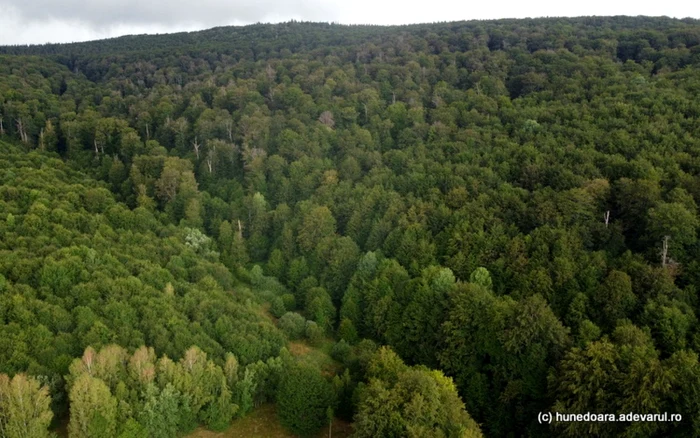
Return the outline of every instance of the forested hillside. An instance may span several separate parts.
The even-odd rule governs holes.
[[[700,157],[700,21],[659,18],[591,18],[482,21],[387,27],[297,23],[218,28],[196,33],[130,37],[76,44],[0,48],[0,135],[3,140],[0,209],[0,379],[0,434],[15,437],[10,426],[23,425],[13,407],[18,394],[29,393],[46,406],[31,416],[38,431],[67,418],[70,437],[174,436],[202,424],[217,431],[262,403],[276,402],[280,423],[296,434],[313,437],[335,416],[353,421],[356,437],[393,436],[696,436],[700,434],[700,333],[698,329]],[[681,413],[681,422],[538,423],[538,412]],[[290,340],[319,349],[331,339],[334,366],[326,369],[289,353]]]

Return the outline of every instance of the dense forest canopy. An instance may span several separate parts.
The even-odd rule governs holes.
[[[124,37],[87,43],[0,47],[0,182],[0,418],[0,435],[11,437],[48,432],[49,425],[67,419],[69,437],[173,436],[203,424],[216,431],[263,403],[276,402],[280,423],[296,434],[314,436],[335,417],[353,421],[355,436],[685,436],[700,435],[700,332],[698,328],[700,152],[700,21],[646,17],[585,17],[461,22],[389,27],[305,23],[261,24],[168,35]],[[569,413],[681,413],[683,421],[538,424],[538,412]],[[330,366],[321,366],[289,352],[300,343],[321,350],[329,343]],[[33,397],[35,413],[15,408],[22,395]]]

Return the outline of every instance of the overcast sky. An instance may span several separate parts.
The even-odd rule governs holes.
[[[423,1],[399,0],[0,0],[0,45],[82,41],[130,34],[161,33],[196,30],[225,25],[242,25],[260,22],[277,22],[291,20],[334,22],[352,24],[400,24],[478,19],[597,15],[640,15],[700,18],[700,2],[691,0],[651,1],[610,0],[558,1],[489,0],[465,1],[433,0]]]

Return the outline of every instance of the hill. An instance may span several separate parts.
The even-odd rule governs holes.
[[[474,420],[488,436],[693,435],[700,430],[698,407],[691,394],[700,389],[698,312],[700,165],[700,22],[659,17],[584,17],[460,22],[388,27],[297,23],[218,28],[194,33],[130,37],[76,44],[0,48],[0,136],[20,145],[5,158],[4,208],[2,274],[7,285],[38,308],[63,309],[39,324],[31,318],[4,326],[12,333],[0,371],[65,374],[72,359],[115,342],[133,356],[144,343],[156,357],[181,358],[193,344],[224,374],[228,351],[241,363],[235,384],[258,375],[256,395],[246,399],[243,384],[215,385],[201,412],[226,390],[239,394],[224,398],[241,411],[275,400],[281,423],[294,433],[315,434],[332,413],[354,422],[355,436],[479,436]],[[539,424],[538,413],[548,412],[670,412],[682,414],[683,422]],[[304,337],[314,349],[333,336],[333,371],[295,357],[280,347]],[[20,344],[30,333],[61,351],[42,353]],[[123,317],[112,313],[114,296],[127,301]],[[303,412],[309,423],[294,422]],[[48,180],[36,189],[27,183]]]

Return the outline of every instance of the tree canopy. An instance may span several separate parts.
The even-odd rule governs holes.
[[[173,436],[202,424],[217,431],[264,403],[277,402],[281,422],[293,432],[309,435],[320,431],[334,415],[354,420],[357,436],[531,436],[625,435],[638,436],[697,436],[700,335],[698,322],[700,163],[700,21],[622,16],[454,22],[401,26],[357,26],[295,22],[219,28],[199,32],[127,37],[82,43],[0,47],[0,396],[0,425],[7,435],[20,424],[39,433],[65,419],[74,436]],[[683,422],[540,425],[538,412],[671,412],[683,415]],[[36,400],[34,411],[17,408],[17,393]]]

